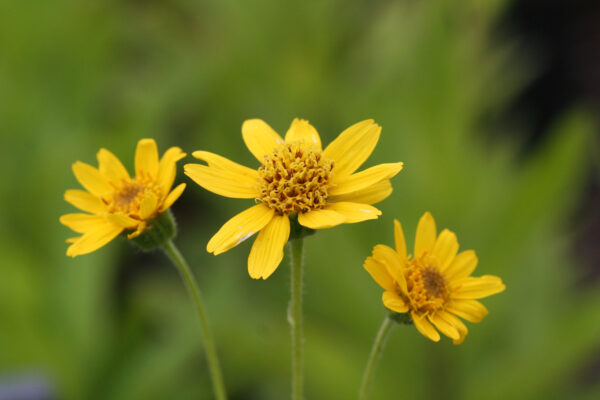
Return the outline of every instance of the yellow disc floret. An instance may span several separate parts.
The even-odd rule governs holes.
[[[331,171],[334,165],[333,161],[323,157],[321,150],[315,146],[308,146],[301,143],[292,143],[279,145],[272,154],[265,157],[263,164],[259,169],[259,201],[283,215],[288,215],[298,213],[303,213],[323,208],[326,204],[326,200],[328,196],[328,185]]]
[[[105,202],[109,207],[109,212],[113,213],[118,212],[122,212],[132,217],[139,217],[139,214],[142,201],[149,196],[155,196],[157,200],[161,198],[161,192],[159,186],[154,182],[150,180],[145,180],[140,178],[136,178],[128,181],[124,181],[121,187],[116,188],[112,199],[105,200]]]
[[[424,257],[413,259],[408,267],[404,272],[407,284],[408,294],[408,299],[412,309],[424,313],[436,311],[444,306],[448,297],[448,291],[446,281],[443,274],[439,270],[432,258],[425,256]]]

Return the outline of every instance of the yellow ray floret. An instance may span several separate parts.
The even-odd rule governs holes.
[[[73,166],[73,172],[79,182],[86,190],[67,190],[64,197],[66,201],[86,213],[61,215],[60,222],[82,235],[68,240],[71,245],[67,250],[67,255],[74,257],[94,251],[103,246],[124,231],[129,232],[128,237],[133,238],[141,234],[148,226],[148,222],[168,209],[181,195],[186,185],[181,183],[171,191],[176,175],[176,163],[186,155],[177,147],[172,147],[159,159],[156,143],[153,139],[143,139],[138,142],[135,157],[135,177],[131,177],[119,159],[106,149],[101,149],[97,155],[99,168],[77,161]]]
[[[397,313],[409,313],[418,331],[428,338],[436,342],[440,340],[439,331],[453,340],[455,344],[461,344],[469,331],[459,317],[471,322],[480,322],[488,313],[487,309],[477,300],[504,291],[505,287],[500,278],[488,275],[477,277],[470,276],[476,267],[478,260],[474,251],[468,250],[458,253],[459,245],[455,234],[447,229],[437,234],[435,222],[430,213],[425,213],[420,219],[417,229],[413,256],[407,254],[407,248],[402,227],[398,221],[394,221],[395,250],[382,244],[375,246],[371,256],[365,260],[364,267],[372,277],[385,291],[382,296],[382,301],[386,308]]]
[[[273,273],[283,258],[283,248],[290,235],[290,217],[306,228],[315,229],[329,228],[344,223],[354,223],[378,218],[381,212],[372,205],[388,197],[392,191],[390,179],[402,169],[402,162],[378,165],[360,172],[354,173],[372,153],[380,136],[381,127],[372,120],[365,120],[345,129],[324,151],[318,131],[306,120],[294,119],[283,138],[265,122],[259,119],[250,119],[242,124],[242,137],[247,147],[261,164],[257,169],[248,168],[215,154],[204,151],[196,151],[192,155],[206,164],[185,164],[185,173],[203,188],[226,197],[254,199],[257,204],[234,217],[221,228],[208,243],[207,250],[216,255],[226,251],[258,232],[248,260],[248,269],[251,277],[265,279]]]

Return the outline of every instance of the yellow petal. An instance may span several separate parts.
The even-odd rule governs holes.
[[[137,237],[146,230],[147,226],[147,225],[146,221],[143,220],[139,222],[139,223],[136,230],[126,235],[129,240]]]
[[[398,220],[394,219],[394,235],[396,251],[402,260],[406,260],[407,256],[406,243],[405,238],[401,224]]]
[[[398,313],[406,313],[409,309],[408,305],[404,301],[398,294],[392,291],[385,291],[382,296],[382,300],[386,308]]]
[[[156,195],[151,191],[147,191],[144,195],[140,205],[139,216],[142,220],[146,220],[153,216],[157,212],[158,204],[158,199]]]
[[[476,254],[473,250],[467,250],[460,253],[456,256],[452,262],[444,272],[444,274],[448,280],[452,280],[467,277],[474,271],[477,265],[478,261]]]
[[[428,316],[429,321],[434,324],[437,329],[445,335],[449,337],[454,340],[457,340],[461,337],[457,329],[440,315],[440,313],[436,313]]]
[[[446,229],[444,229],[437,238],[432,250],[432,254],[435,256],[440,263],[442,270],[449,266],[454,259],[458,251],[459,246],[456,235],[452,232]]]
[[[464,323],[458,318],[452,314],[448,312],[439,310],[437,314],[438,316],[446,321],[454,327],[457,331],[459,335],[458,339],[453,339],[453,344],[456,345],[461,344],[464,340],[468,333],[468,330]]]
[[[335,202],[341,202],[346,201],[369,204],[375,204],[385,199],[392,193],[393,189],[389,180],[384,180],[378,183],[361,190],[337,196],[333,196],[329,197],[330,201]]]
[[[269,208],[262,204],[258,204],[238,214],[225,223],[221,228],[210,240],[207,245],[207,251],[216,255],[220,254],[232,248],[245,240],[266,226],[271,220],[275,214],[274,210]]]
[[[414,324],[418,331],[426,337],[435,342],[438,342],[440,339],[440,335],[424,316],[424,315],[419,316],[412,310],[411,314]]]
[[[92,230],[87,232],[75,241],[67,250],[67,256],[75,257],[76,256],[86,254],[95,251],[109,242],[122,232],[123,228],[104,220],[104,224],[98,225]]]
[[[424,252],[431,252],[435,242],[436,238],[436,227],[435,222],[432,216],[429,212],[426,212],[420,219],[418,224],[415,241],[414,252],[414,257],[418,257],[422,256]]]
[[[398,285],[402,293],[406,295],[408,293],[406,280],[403,274],[405,259],[400,259],[399,255],[391,248],[385,245],[376,245],[373,249],[373,257],[387,268],[388,272],[393,278]]]
[[[254,198],[258,197],[257,180],[241,174],[233,170],[229,171],[198,164],[186,164],[184,167],[185,174],[202,187],[217,194],[227,197],[236,198]]]
[[[321,147],[321,141],[319,135],[317,131],[307,120],[295,118],[292,123],[286,134],[285,139],[285,143],[302,142],[306,144],[315,145],[320,151]]]
[[[156,142],[152,139],[141,139],[138,143],[135,156],[135,165],[136,175],[139,177],[146,177],[156,181],[159,167],[159,163],[158,152]]]
[[[333,196],[337,196],[363,190],[384,180],[389,179],[397,174],[402,169],[403,163],[400,162],[396,163],[390,163],[378,165],[352,175],[340,176],[332,175],[331,182],[332,186],[328,193]]]
[[[258,180],[259,175],[257,170],[252,169],[239,164],[232,161],[226,158],[213,153],[208,152],[204,151],[196,151],[191,154],[196,158],[206,162],[208,166],[227,171],[256,180]]]
[[[165,195],[170,191],[176,176],[176,163],[187,155],[178,147],[170,147],[164,154],[160,160],[158,169],[157,182],[161,187],[163,195]]]
[[[476,323],[481,321],[484,317],[488,315],[488,311],[485,306],[476,300],[454,300],[447,306],[446,310],[470,322]]]
[[[340,177],[350,175],[359,168],[370,155],[374,149],[380,136],[381,128],[371,119],[354,124],[345,130],[332,142],[328,145],[323,154],[326,158],[334,160],[335,164],[332,173]]]
[[[77,161],[72,167],[74,175],[81,185],[92,194],[98,197],[105,195],[113,190],[104,176],[99,170],[85,163]]]
[[[108,181],[116,185],[121,183],[123,181],[129,181],[130,179],[129,174],[119,159],[111,152],[105,149],[100,149],[97,154],[97,158],[99,163],[99,169],[102,174],[106,177]]]
[[[313,229],[321,229],[330,228],[346,222],[346,217],[339,213],[331,210],[325,209],[321,209],[319,210],[315,210],[304,213],[298,214],[298,222],[303,226]]]
[[[125,229],[130,229],[138,226],[140,221],[130,217],[123,213],[116,213],[107,215],[106,220]]]
[[[185,182],[179,185],[169,193],[163,202],[159,209],[159,212],[162,213],[172,206],[171,205],[181,196],[181,195],[186,187],[186,186]]]
[[[82,214],[66,214],[59,218],[60,223],[68,227],[74,231],[80,233],[84,233],[96,229],[96,227],[101,226],[106,224],[106,219],[103,217],[98,215]]]
[[[499,277],[489,275],[485,275],[480,277],[468,277],[452,282],[454,293],[452,293],[452,297],[456,299],[477,299],[487,297],[491,295],[499,293],[505,290],[505,286]]]
[[[92,213],[101,213],[105,211],[105,207],[101,200],[88,192],[80,190],[67,190],[65,193],[64,198],[67,202],[80,209],[80,210]]]
[[[242,133],[243,139],[247,147],[254,156],[262,163],[264,160],[265,155],[268,155],[272,153],[277,145],[284,143],[283,139],[266,123],[262,120],[258,119],[245,120],[242,126]]]
[[[327,204],[326,209],[331,210],[343,215],[346,219],[343,223],[355,223],[367,220],[377,219],[381,215],[381,211],[376,208],[366,204],[347,202],[336,202]]]
[[[276,269],[283,258],[284,252],[284,247],[288,240],[290,231],[290,225],[289,218],[285,215],[281,216],[275,215],[267,225],[261,230],[252,247],[248,260],[248,267],[249,275],[254,279],[267,279]]]
[[[468,330],[465,324],[460,321],[459,319],[459,322],[463,325],[457,325],[456,327],[458,331],[460,336],[458,340],[453,340],[453,344],[455,345],[459,345],[463,343],[465,339],[468,334]]]
[[[364,268],[368,271],[371,276],[381,287],[387,291],[394,291],[396,287],[393,279],[384,265],[380,263],[372,257],[367,257],[363,265]]]

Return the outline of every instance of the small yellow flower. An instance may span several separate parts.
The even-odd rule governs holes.
[[[80,213],[63,215],[59,221],[81,235],[67,240],[71,245],[67,250],[67,255],[73,257],[94,251],[108,243],[123,231],[128,231],[130,239],[138,236],[148,228],[148,222],[167,210],[182,193],[186,185],[181,184],[171,191],[176,174],[176,162],[186,156],[179,147],[169,148],[159,161],[156,143],[153,139],[143,139],[138,142],[135,158],[135,168],[136,176],[132,179],[117,157],[104,148],[97,153],[99,168],[77,161],[73,166],[73,172],[78,181],[88,191],[78,190],[67,190],[64,197],[66,201],[88,214]]]
[[[459,245],[455,234],[445,228],[437,237],[435,221],[428,211],[421,217],[417,229],[413,256],[407,254],[407,249],[401,224],[395,220],[395,242],[396,250],[384,245],[375,246],[371,256],[365,260],[364,267],[385,291],[382,297],[385,307],[397,313],[409,313],[418,331],[428,338],[436,342],[441,339],[437,330],[454,340],[454,344],[461,344],[468,332],[467,327],[457,316],[471,322],[480,322],[488,313],[487,309],[477,300],[503,291],[505,286],[499,277],[487,275],[476,277],[470,276],[476,267],[478,260],[474,250],[468,250],[458,253]]]
[[[217,255],[230,249],[260,231],[252,247],[248,261],[248,270],[251,278],[268,278],[279,265],[283,257],[283,249],[290,235],[290,217],[296,218],[299,224],[310,229],[328,228],[344,223],[353,223],[377,218],[382,212],[370,205],[379,202],[391,194],[392,188],[389,180],[402,169],[402,163],[382,164],[354,173],[371,154],[379,138],[381,128],[371,120],[362,121],[346,129],[323,151],[317,130],[305,120],[295,118],[283,139],[263,120],[253,119],[243,122],[242,135],[247,147],[262,165],[256,170],[245,167],[215,154],[203,151],[194,151],[193,156],[209,164],[187,164],[184,168],[187,175],[205,189],[226,197],[255,199],[258,204],[233,217],[212,237],[207,246],[207,251]]]

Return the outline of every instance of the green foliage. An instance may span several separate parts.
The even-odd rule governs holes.
[[[176,273],[162,254],[142,255],[120,240],[91,255],[68,259],[64,240],[72,234],[58,223],[58,216],[73,210],[61,197],[65,189],[78,187],[69,167],[76,160],[93,163],[96,150],[108,147],[131,168],[136,140],[154,136],[162,152],[170,145],[212,151],[251,167],[257,163],[243,145],[239,129],[243,120],[258,116],[283,133],[294,116],[311,120],[326,144],[351,123],[371,117],[383,126],[382,138],[369,163],[405,161],[405,169],[393,180],[394,194],[379,205],[384,214],[379,220],[322,231],[306,239],[306,397],[310,399],[354,399],[374,334],[385,314],[380,298],[381,292],[361,266],[374,244],[393,242],[393,218],[401,219],[410,244],[419,215],[429,209],[439,225],[456,231],[463,249],[475,248],[481,261],[476,273],[502,276],[507,292],[484,301],[491,314],[480,324],[472,324],[464,345],[428,342],[409,325],[394,328],[376,375],[372,398],[444,398],[469,399],[596,398],[599,387],[578,385],[581,368],[594,358],[600,335],[600,293],[598,285],[576,286],[579,260],[569,251],[573,236],[572,217],[589,163],[590,117],[582,110],[558,117],[551,136],[527,159],[515,157],[520,143],[489,141],[484,118],[501,110],[533,73],[510,43],[493,41],[490,32],[507,1],[298,2],[258,1],[57,1],[0,2],[0,143],[2,175],[0,237],[0,370],[14,374],[39,370],[53,380],[61,399],[176,399],[210,398],[210,387],[195,315]],[[179,225],[178,243],[199,278],[215,330],[225,376],[232,399],[279,399],[287,397],[289,386],[289,333],[285,316],[289,294],[289,268],[287,259],[267,282],[249,279],[245,267],[251,240],[216,258],[206,253],[205,244],[222,223],[251,203],[218,197],[190,183],[173,210]]]

